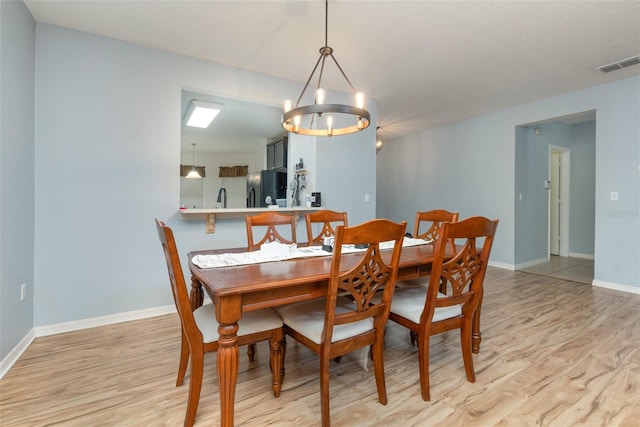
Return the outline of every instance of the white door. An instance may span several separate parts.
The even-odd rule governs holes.
[[[561,204],[561,194],[560,185],[561,169],[560,152],[556,151],[551,151],[550,166],[550,215],[549,238],[549,251],[550,255],[559,255],[560,241],[560,222],[561,214],[560,210]]]
[[[550,146],[549,157],[549,178],[550,182],[549,189],[549,255],[569,256],[569,216],[570,172],[570,150],[564,147]]]

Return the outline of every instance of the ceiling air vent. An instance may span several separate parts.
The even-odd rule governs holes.
[[[619,62],[622,67],[626,67],[634,65],[640,64],[640,56],[636,56]]]
[[[603,73],[607,73],[627,67],[634,65],[640,64],[640,55],[633,57],[629,58],[613,63],[601,66],[596,68],[599,71]]]

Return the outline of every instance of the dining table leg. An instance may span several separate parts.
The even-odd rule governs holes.
[[[241,315],[239,301],[232,298],[228,301],[222,297],[221,299],[216,299],[216,317],[218,320],[219,345],[217,353],[217,371],[218,375],[221,415],[220,424],[223,427],[233,427],[234,423],[234,412],[235,394],[239,367],[239,352],[237,342],[238,321]]]

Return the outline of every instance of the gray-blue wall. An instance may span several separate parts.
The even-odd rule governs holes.
[[[300,92],[301,84],[45,24],[35,24],[22,2],[2,2],[2,191],[2,359],[32,330],[53,325],[86,324],[85,320],[172,306],[164,261],[152,220],[158,216],[174,228],[180,253],[206,248],[235,247],[247,244],[244,222],[242,218],[217,221],[215,234],[205,234],[204,220],[184,220],[179,213],[180,116],[181,92],[184,88],[271,105],[281,105],[281,100]],[[291,137],[292,158],[305,157],[316,191],[321,191],[327,207],[346,210],[356,223],[375,217],[375,198],[366,204],[362,197],[346,197],[342,194],[375,194],[375,154],[357,156],[357,150],[375,152],[375,126],[339,140],[332,152],[347,164],[358,164],[358,179],[352,179],[353,169],[344,167],[336,170],[327,153],[310,160],[307,155],[326,152],[327,138]],[[30,285],[28,301],[19,304],[19,284],[23,281]],[[375,100],[370,98],[368,107],[375,122]]]
[[[597,120],[571,125],[570,143],[571,155],[570,233],[570,255],[581,256],[593,256],[595,252],[595,164],[596,143],[595,138]]]
[[[34,310],[34,325],[40,326],[167,305],[172,303],[162,258],[153,222],[154,216],[166,220],[174,229],[184,265],[187,252],[201,248],[236,247],[247,244],[244,220],[217,220],[216,234],[204,234],[204,221],[184,221],[178,214],[179,203],[180,123],[181,90],[185,88],[274,105],[299,90],[301,85],[275,78],[48,25],[38,24],[36,55],[36,200],[35,279],[37,292]],[[361,191],[360,187],[346,177],[353,171],[341,169],[331,178],[339,181],[341,186],[324,185],[322,171],[330,167],[317,160],[312,170],[315,186],[331,200],[331,193]],[[343,140],[335,156],[348,156],[349,143],[374,150],[376,128],[371,128]],[[356,219],[375,216],[375,207],[352,201],[343,207]],[[363,167],[370,192],[375,193],[375,168]],[[291,137],[292,152],[298,144],[316,144],[315,139],[305,141]],[[329,143],[323,138],[318,145]]]
[[[0,6],[0,194],[0,359],[4,358],[33,329],[34,265],[34,83],[35,61],[35,23],[22,1],[1,1]],[[27,285],[26,299],[21,302],[20,287],[22,283]]]
[[[384,149],[377,158],[378,203],[377,215],[392,219],[414,221],[415,211],[442,208],[460,212],[461,218],[478,215],[501,219],[492,253],[492,263],[512,269],[517,264],[516,255],[528,242],[522,238],[534,221],[542,220],[546,226],[546,213],[540,218],[516,218],[516,178],[543,182],[548,172],[527,171],[524,157],[516,156],[516,139],[526,137],[518,126],[596,109],[595,150],[580,147],[586,130],[578,127],[564,131],[567,138],[574,139],[573,145],[584,157],[580,162],[587,162],[587,156],[595,159],[595,194],[593,219],[586,217],[584,224],[574,224],[586,230],[592,220],[594,225],[594,255],[595,261],[594,284],[634,292],[640,292],[640,162],[640,77],[633,77],[450,124],[386,142]],[[588,242],[580,242],[576,251],[588,251]],[[619,192],[619,201],[609,200],[611,191]],[[588,198],[576,195],[585,206],[592,203]]]

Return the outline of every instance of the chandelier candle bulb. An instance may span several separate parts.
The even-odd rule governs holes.
[[[292,104],[291,105],[291,100],[288,99],[284,101],[284,111],[285,113],[291,110]]]
[[[319,88],[316,93],[316,103],[319,104],[324,104],[325,94],[325,90],[321,88]]]
[[[362,92],[358,92],[355,96],[356,102],[356,106],[361,109],[364,108],[364,95]]]
[[[296,134],[299,130],[299,126],[301,121],[301,116],[298,115],[294,117],[294,131]]]
[[[332,116],[327,116],[326,120],[327,124],[327,130],[328,136],[332,136],[333,119]]]

